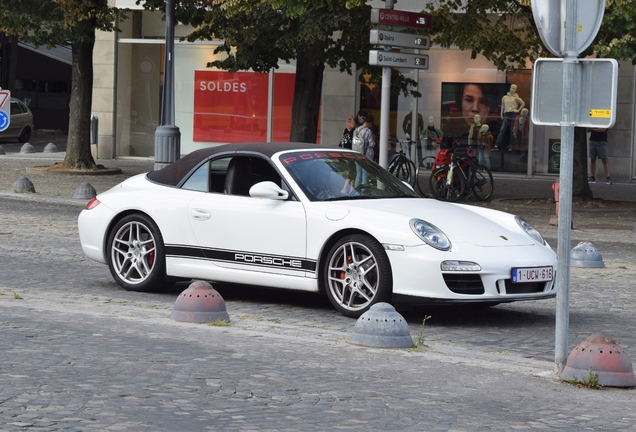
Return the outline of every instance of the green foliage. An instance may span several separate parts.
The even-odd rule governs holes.
[[[505,0],[437,0],[426,5],[426,12],[433,15],[432,42],[446,48],[454,46],[464,50],[470,50],[472,59],[479,53],[491,61],[500,70],[524,68],[527,60],[533,61],[537,58],[551,56],[541,42],[532,14],[530,0],[509,1]],[[601,28],[592,46],[580,55],[585,56],[595,54],[600,57],[614,58],[636,64],[636,0],[606,0],[606,8]],[[580,3],[580,7],[584,7],[584,3]]]
[[[615,0],[606,8],[602,25],[598,35],[595,40],[593,46],[593,50],[597,53],[599,57],[610,58],[626,61],[636,64],[636,0]]]
[[[416,348],[420,348],[426,346],[425,344],[425,340],[424,329],[426,321],[432,317],[430,315],[426,315],[423,319],[422,323],[416,343]]]
[[[17,35],[21,41],[30,42],[36,45],[54,46],[59,45],[67,45],[77,42],[89,42],[94,39],[94,29],[109,31],[114,30],[115,15],[118,9],[109,7],[107,0],[0,0],[0,31],[4,32],[9,35]]]
[[[580,379],[573,379],[566,381],[570,384],[575,385],[580,387],[584,387],[594,389],[599,389],[602,387],[598,380],[597,374],[593,371],[591,366],[588,372],[588,376]]]
[[[212,62],[206,66],[230,71],[247,70],[251,69],[258,72],[267,72],[272,68],[278,68],[279,60],[290,62],[302,55],[308,55],[314,65],[326,64],[343,72],[352,73],[352,65],[356,64],[362,81],[374,84],[381,83],[381,68],[368,66],[370,19],[370,7],[363,2],[347,0],[247,0],[213,1],[211,7],[199,0],[181,0],[174,13],[179,22],[189,24],[196,29],[185,39],[189,41],[219,39],[225,42],[214,51],[226,55],[225,59]],[[392,81],[392,94],[405,93],[417,83],[404,77],[396,69]],[[147,0],[145,8],[162,10],[165,6],[164,0]]]

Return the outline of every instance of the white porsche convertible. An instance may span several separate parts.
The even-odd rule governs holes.
[[[344,149],[297,143],[245,143],[196,150],[162,170],[134,176],[91,200],[79,216],[79,235],[85,255],[108,265],[115,280],[126,290],[157,291],[183,278],[325,293],[336,308],[347,316],[358,317],[377,302],[408,303],[412,305],[444,303],[479,303],[487,305],[507,302],[555,297],[554,281],[557,256],[531,224],[514,215],[489,209],[421,198],[409,187],[363,155]]]

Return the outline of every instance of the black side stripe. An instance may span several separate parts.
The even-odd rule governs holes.
[[[166,245],[165,248],[167,256],[209,260],[249,265],[258,267],[275,268],[290,270],[308,271],[315,272],[317,267],[316,261],[295,257],[290,257],[249,252],[218,249],[202,248],[189,246],[173,245]]]

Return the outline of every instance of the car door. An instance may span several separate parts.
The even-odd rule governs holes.
[[[244,195],[235,195],[220,191],[215,180],[228,164],[229,157],[211,162],[210,174],[211,192],[197,196],[188,206],[188,217],[194,233],[207,259],[222,267],[293,276],[305,276],[305,271],[315,269],[315,262],[306,261],[306,215],[302,203],[293,199],[283,200],[256,198]]]

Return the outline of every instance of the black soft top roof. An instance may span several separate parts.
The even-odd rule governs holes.
[[[273,142],[271,143],[246,143],[230,144],[200,149],[190,153],[179,160],[160,170],[148,173],[147,177],[151,180],[158,183],[167,185],[176,186],[190,171],[204,160],[218,154],[246,153],[255,154],[260,154],[268,158],[278,152],[283,151],[313,148],[322,148],[327,147],[322,145],[303,143]]]

